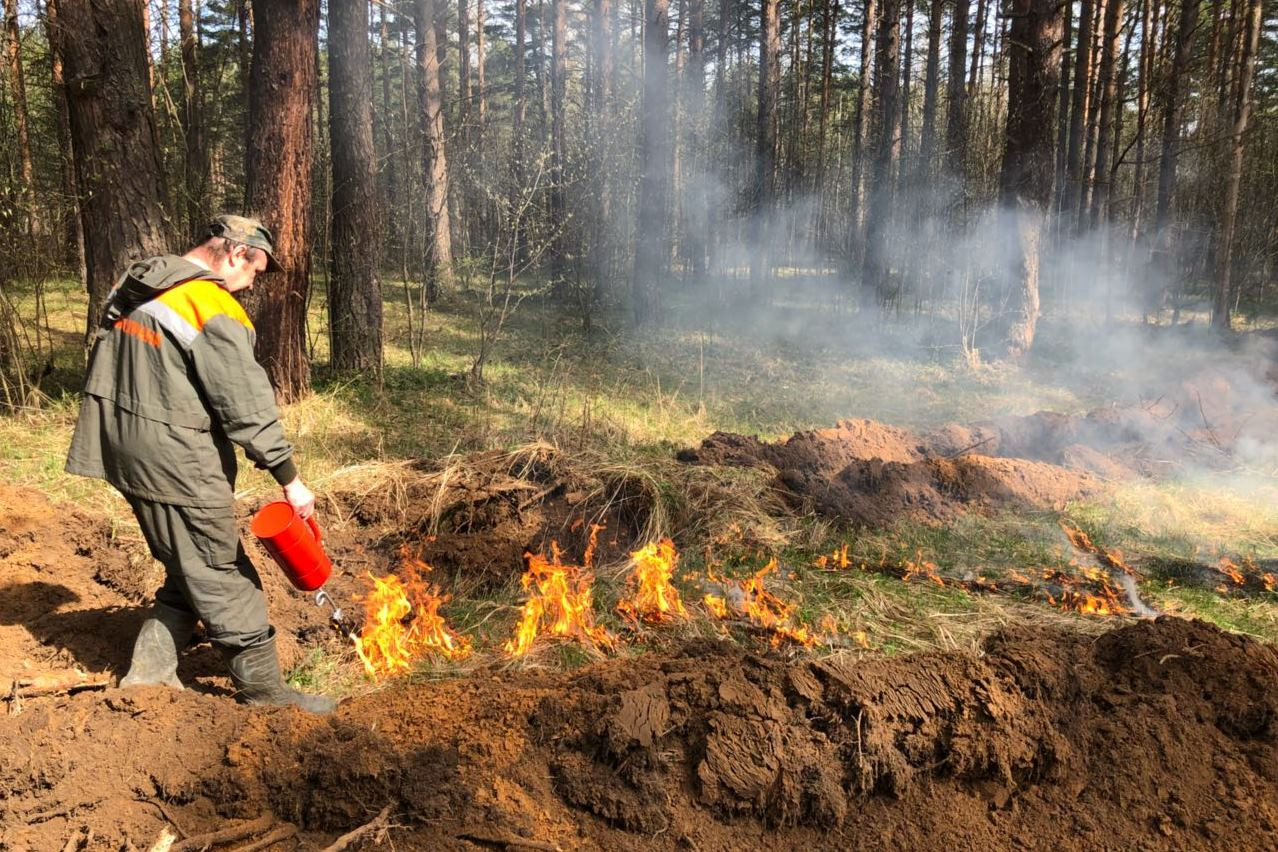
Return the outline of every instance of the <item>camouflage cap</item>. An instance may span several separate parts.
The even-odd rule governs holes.
[[[220,237],[260,249],[266,253],[268,258],[267,272],[275,272],[283,269],[274,256],[273,236],[270,230],[257,219],[234,215],[220,215],[210,222],[205,231],[205,239]]]

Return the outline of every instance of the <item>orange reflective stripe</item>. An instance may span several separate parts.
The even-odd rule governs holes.
[[[215,282],[204,280],[195,280],[186,282],[163,293],[156,300],[169,308],[197,331],[201,330],[208,321],[219,315],[226,315],[253,331],[253,326],[242,306],[234,299],[232,295]]]
[[[133,336],[154,347],[161,347],[162,337],[159,333],[140,324],[128,318],[122,318],[115,323],[114,327],[126,334]]]

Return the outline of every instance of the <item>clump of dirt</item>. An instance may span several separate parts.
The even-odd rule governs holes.
[[[984,446],[998,443],[998,433],[993,427],[948,427],[923,438],[903,429],[866,420],[847,420],[830,429],[800,432],[783,441],[769,444],[756,439],[719,432],[707,438],[699,449],[680,452],[679,460],[701,464],[766,466],[776,471],[776,481],[796,505],[857,524],[880,526],[906,517],[931,521],[946,521],[967,510],[1015,505],[1052,510],[1102,487],[1100,481],[1089,473],[1022,458],[998,458]]]
[[[606,561],[623,556],[634,546],[646,522],[651,502],[641,489],[624,477],[593,476],[546,444],[515,452],[483,452],[437,462],[421,462],[403,469],[391,482],[372,491],[336,490],[328,496],[336,511],[355,525],[358,537],[389,558],[404,548],[453,580],[453,587],[461,593],[485,592],[502,585],[524,572],[524,552],[547,553],[553,540],[568,554],[582,554],[592,536],[592,525],[603,526],[596,540],[596,559]]]
[[[832,831],[864,848],[923,848],[950,844],[984,848],[1222,848],[1278,829],[1278,652],[1201,623],[1163,618],[1091,637],[1055,630],[1025,629],[994,635],[979,656],[959,653],[789,661],[714,643],[692,644],[676,655],[612,660],[572,673],[482,671],[464,680],[389,690],[348,702],[330,719],[290,711],[252,711],[206,696],[151,690],[78,695],[0,720],[0,779],[6,784],[2,844],[43,849],[86,825],[116,844],[126,829],[137,846],[174,818],[189,832],[206,831],[224,819],[270,814],[300,827],[304,842],[319,846],[390,805],[399,827],[392,836],[413,848],[481,848],[528,844],[550,848],[725,848],[765,844],[790,848],[826,844]],[[164,801],[166,813],[140,801]]]

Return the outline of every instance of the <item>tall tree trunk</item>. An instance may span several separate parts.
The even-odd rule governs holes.
[[[415,0],[415,23],[418,37],[417,60],[421,127],[423,139],[423,177],[426,195],[426,222],[428,233],[426,268],[428,290],[433,293],[443,289],[452,289],[455,283],[453,265],[449,208],[449,173],[445,150],[445,133],[436,24],[436,0]]]
[[[1033,345],[1039,311],[1039,265],[1043,228],[1052,193],[1057,89],[1059,84],[1061,43],[1063,31],[1062,6],[1055,0],[1013,0],[1009,52],[1009,108],[1000,188],[1003,204],[1012,211],[1018,249],[1010,284],[1016,288],[1014,315],[1007,334],[1007,353],[1015,359],[1027,354]]]
[[[58,2],[54,34],[62,57],[85,243],[85,261],[89,298],[86,333],[95,330],[107,295],[117,277],[130,262],[165,251],[168,235],[164,232],[159,154],[155,145],[154,121],[148,91],[144,36],[140,5],[129,0],[105,0],[96,3]],[[103,31],[114,34],[109,41],[98,37]]]
[[[660,313],[659,284],[668,253],[665,222],[671,165],[668,113],[669,91],[667,60],[669,16],[669,0],[645,0],[643,47],[643,78],[638,215],[632,289],[632,310],[635,323],[643,324],[656,320]]]
[[[936,122],[939,82],[939,54],[943,20],[944,0],[932,0],[929,18],[927,55],[925,68],[924,95],[919,162],[919,176],[924,182],[932,172],[935,158]]]
[[[612,6],[613,0],[595,0],[593,12],[591,47],[595,84],[591,92],[592,101],[589,116],[594,123],[593,146],[595,158],[595,178],[597,190],[594,220],[592,224],[592,271],[594,280],[593,293],[597,300],[610,284],[613,272],[612,191],[611,159],[608,141],[612,130],[611,108],[612,104],[613,53]]]
[[[832,188],[826,174],[827,151],[829,146],[827,130],[829,117],[833,74],[834,52],[840,6],[838,0],[823,0],[823,16],[821,78],[821,93],[818,132],[817,166],[814,177],[818,197],[817,204],[816,239],[823,245],[827,243],[828,227],[829,191],[833,188],[837,193],[837,182]]]
[[[482,145],[483,133],[486,120],[487,104],[485,57],[486,57],[485,22],[485,13],[484,0],[476,0],[476,53],[475,78],[477,115],[476,124],[476,141]]]
[[[4,0],[6,47],[7,60],[22,184],[22,193],[27,232],[34,237],[42,232],[41,218],[36,208],[35,182],[29,134],[28,111],[24,72],[21,56],[17,0]]]
[[[381,146],[380,156],[385,158],[385,180],[380,205],[385,214],[382,220],[386,238],[385,246],[392,247],[399,245],[400,236],[399,217],[394,210],[399,197],[399,159],[395,154],[393,138],[393,113],[390,82],[391,74],[390,41],[386,6],[380,5],[379,10],[378,58],[381,69],[380,92],[381,102],[380,117],[374,112],[375,138],[380,138]]]
[[[206,170],[203,135],[203,112],[199,70],[199,46],[192,0],[179,0],[179,24],[184,85],[183,93],[185,144],[185,197],[187,237],[193,239],[206,223],[207,211],[205,204],[205,182]]]
[[[1066,156],[1066,173],[1063,197],[1063,220],[1072,223],[1082,194],[1085,123],[1088,111],[1088,98],[1091,87],[1092,23],[1094,15],[1094,0],[1082,0],[1075,47],[1075,63],[1072,84],[1072,100],[1069,123],[1068,149]]]
[[[1087,99],[1081,179],[1077,210],[1070,212],[1074,220],[1075,230],[1080,232],[1086,223],[1093,190],[1098,142],[1101,93],[1100,69],[1104,42],[1103,33],[1103,23],[1106,10],[1110,4],[1110,0],[1097,0],[1092,25],[1092,53],[1090,63],[1090,87]]]
[[[688,56],[684,85],[686,104],[686,140],[689,153],[687,167],[693,187],[687,194],[685,213],[687,225],[684,251],[689,263],[691,276],[696,281],[702,280],[706,273],[706,233],[709,211],[709,203],[704,166],[706,159],[704,23],[704,0],[688,0]]]
[[[986,29],[988,12],[987,7],[987,0],[978,0],[975,21],[975,33],[973,41],[973,50],[967,87],[970,91],[975,89],[981,66],[986,36]]]
[[[1117,99],[1117,80],[1116,67],[1124,15],[1124,0],[1108,0],[1105,15],[1099,86],[1101,96],[1094,189],[1090,213],[1090,221],[1093,228],[1104,224],[1108,217],[1108,209],[1111,192],[1110,173],[1110,155],[1113,144],[1111,137],[1115,121],[1115,114],[1121,107]]]
[[[260,217],[275,234],[275,256],[284,271],[267,276],[252,292],[247,306],[257,331],[257,354],[282,401],[294,401],[310,392],[310,371],[305,335],[311,266],[313,133],[312,122],[317,75],[316,54],[320,0],[280,0],[272,3],[256,3],[253,9],[254,39],[249,91],[249,140],[246,196],[250,213]]]
[[[569,214],[566,201],[566,79],[567,75],[566,0],[552,0],[552,34],[550,81],[551,85],[551,122],[550,225],[556,229],[551,258],[551,264],[557,282],[562,282],[568,272],[566,263],[568,236],[566,232]]]
[[[1153,263],[1161,290],[1156,295],[1158,304],[1150,307],[1161,307],[1169,291],[1171,274],[1169,259],[1174,243],[1174,238],[1169,223],[1179,157],[1180,133],[1184,110],[1183,86],[1186,82],[1188,65],[1190,60],[1198,16],[1199,0],[1182,0],[1181,12],[1176,30],[1172,61],[1166,81],[1163,107],[1161,152],[1156,203],[1153,227],[1155,243]]]
[[[860,33],[861,45],[858,81],[858,95],[853,143],[852,163],[851,217],[854,248],[863,255],[865,242],[864,233],[866,178],[865,164],[872,105],[871,64],[873,55],[871,47],[877,24],[877,0],[864,0],[862,24]]]
[[[1130,238],[1133,243],[1140,238],[1141,231],[1141,220],[1144,207],[1145,185],[1145,143],[1150,103],[1150,88],[1152,77],[1155,41],[1152,8],[1159,0],[1140,0],[1142,5],[1141,22],[1141,45],[1137,91],[1137,125],[1135,133],[1135,168],[1129,206]]]
[[[1232,252],[1245,147],[1245,139],[1251,106],[1251,92],[1255,74],[1256,55],[1263,18],[1262,0],[1248,0],[1238,68],[1239,77],[1230,145],[1230,158],[1217,252],[1217,283],[1212,322],[1217,328],[1229,330],[1231,322]]]
[[[955,181],[956,187],[962,187],[964,169],[963,164],[966,112],[966,89],[964,82],[968,28],[969,0],[955,0],[953,9],[951,38],[949,44],[949,64],[947,84],[948,92],[948,106],[945,143],[944,169],[949,179]]]
[[[1069,112],[1071,89],[1071,65],[1073,34],[1073,19],[1072,8],[1068,7],[1063,12],[1063,31],[1058,107],[1057,138],[1055,156],[1055,172],[1053,208],[1057,230],[1061,228],[1063,218],[1062,213],[1065,189],[1066,165],[1068,148]]]
[[[58,213],[64,238],[63,246],[67,262],[76,268],[81,284],[87,288],[83,235],[80,208],[76,188],[76,170],[72,148],[69,108],[60,37],[54,36],[60,27],[58,12],[60,0],[46,0],[44,19],[49,50],[52,97],[56,105],[57,127],[62,198]]]
[[[459,42],[458,83],[459,99],[457,109],[458,127],[462,139],[468,141],[470,137],[470,109],[472,98],[469,7],[471,0],[458,0],[458,28]],[[443,38],[438,47],[443,48]]]
[[[333,188],[331,232],[331,276],[328,299],[332,367],[340,371],[382,371],[382,303],[380,273],[381,225],[376,192],[376,159],[373,145],[371,59],[369,45],[369,4],[334,0],[328,6],[329,110]]]
[[[874,293],[879,303],[885,303],[890,296],[890,268],[886,244],[894,206],[894,186],[893,177],[898,151],[897,137],[900,9],[898,0],[883,0],[876,41],[877,123],[873,175],[868,208],[862,286],[867,293]]]
[[[904,46],[901,58],[901,79],[899,99],[900,113],[900,125],[898,146],[900,150],[900,162],[906,164],[910,163],[910,112],[912,92],[913,48],[914,14],[916,3],[911,0],[905,3]],[[901,166],[902,182],[908,182],[907,167]]]
[[[779,78],[780,42],[779,0],[763,0],[760,10],[760,35],[759,76],[754,185],[755,204],[752,227],[754,255],[751,266],[752,289],[756,297],[762,294],[764,278],[770,277],[769,244],[773,238],[770,232],[773,223],[777,140],[777,118],[780,82]]]
[[[516,167],[519,167],[523,145],[523,127],[526,117],[527,102],[525,77],[526,49],[526,0],[515,0],[515,29],[513,99],[512,117]]]

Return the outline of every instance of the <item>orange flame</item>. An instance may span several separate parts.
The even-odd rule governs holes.
[[[678,591],[671,582],[679,557],[672,541],[668,538],[657,542],[651,542],[639,550],[630,554],[635,563],[634,571],[626,584],[631,593],[617,604],[617,611],[634,622],[660,623],[678,618],[686,618],[687,614]]]
[[[529,566],[520,583],[528,593],[514,637],[503,645],[505,652],[517,657],[527,654],[539,634],[548,634],[554,637],[574,639],[596,650],[611,649],[616,640],[603,626],[595,624],[592,603],[592,577],[586,569],[580,566],[562,564],[558,543],[552,542],[552,555],[550,561],[538,554],[524,553]]]
[[[1233,561],[1226,557],[1222,557],[1219,562],[1218,569],[1221,573],[1225,575],[1237,586],[1243,586],[1246,581],[1245,575]]]
[[[800,624],[796,626],[794,608],[767,590],[764,584],[764,577],[777,570],[777,562],[774,557],[763,568],[747,579],[738,581],[714,576],[712,572],[708,572],[708,578],[721,584],[726,592],[725,596],[706,595],[704,601],[708,610],[718,618],[727,618],[731,615],[744,615],[750,621],[771,633],[770,643],[775,647],[787,639],[803,646],[816,645],[816,638],[806,626]]]
[[[471,640],[452,631],[438,612],[439,607],[448,600],[435,585],[425,581],[422,576],[432,570],[428,564],[404,554],[398,573],[379,578],[369,573],[370,590],[365,599],[365,622],[360,636],[354,638],[357,653],[370,677],[378,681],[410,669],[413,661],[424,653],[432,652],[449,659],[462,659],[471,652]]]

